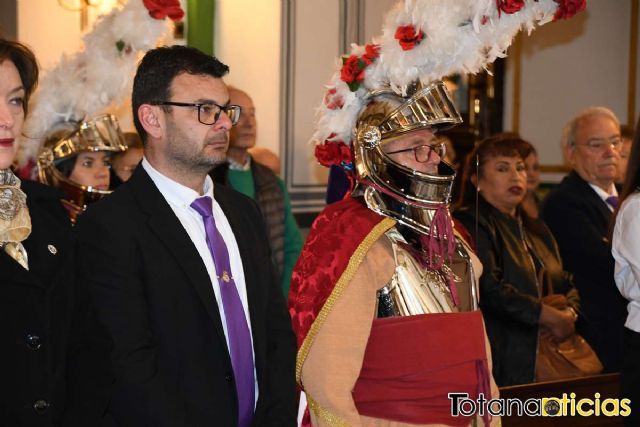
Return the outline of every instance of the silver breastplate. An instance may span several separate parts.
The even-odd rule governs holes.
[[[378,317],[403,316],[436,313],[447,313],[476,310],[478,308],[476,287],[472,264],[465,248],[459,242],[452,260],[447,260],[440,269],[436,270],[429,269],[415,257],[413,253],[405,248],[406,239],[393,227],[386,234],[392,245],[395,264],[393,276],[387,285],[378,291]],[[454,291],[458,297],[454,299]]]

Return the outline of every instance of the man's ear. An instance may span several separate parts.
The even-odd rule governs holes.
[[[565,160],[565,162],[569,164],[570,165],[574,165],[575,156],[575,152],[576,148],[575,144],[567,144],[564,148],[563,153]]]
[[[158,106],[153,106],[149,104],[143,104],[139,106],[137,113],[139,120],[148,135],[155,139],[161,138],[164,132],[164,126],[160,109]]]

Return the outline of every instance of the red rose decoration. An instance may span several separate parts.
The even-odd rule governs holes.
[[[380,46],[375,44],[367,44],[365,47],[365,53],[362,58],[366,65],[369,65],[379,56]]]
[[[178,21],[182,19],[184,15],[184,12],[181,7],[179,0],[143,0],[143,4],[149,11],[150,16],[155,19],[162,20],[168,17],[174,21]]]
[[[497,7],[499,12],[504,12],[508,14],[512,14],[521,10],[524,6],[524,0],[497,0]]]
[[[329,167],[332,165],[336,165],[340,166],[344,163],[349,164],[351,163],[351,150],[343,141],[333,141],[325,140],[323,144],[316,145],[315,150],[315,156],[319,163],[325,167]],[[333,133],[329,138],[336,136]]]
[[[554,15],[554,20],[564,19],[568,19],[572,17],[579,12],[585,10],[586,6],[586,0],[553,0],[558,4],[558,8]]]
[[[324,102],[327,108],[333,110],[342,108],[344,104],[344,100],[341,96],[337,94],[336,88],[331,88],[326,93],[324,98]]]
[[[364,62],[355,55],[352,55],[347,58],[343,60],[343,66],[341,70],[341,79],[348,84],[361,81],[364,79],[364,70],[365,66]]]
[[[411,25],[398,27],[394,37],[398,40],[402,50],[411,50],[418,44],[422,41],[425,36],[423,31],[416,32],[415,26]]]

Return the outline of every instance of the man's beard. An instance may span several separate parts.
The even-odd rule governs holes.
[[[225,162],[227,158],[226,151],[217,151],[213,154],[209,155],[205,155],[206,143],[199,151],[192,148],[199,146],[176,126],[173,121],[167,121],[168,140],[170,141],[167,148],[167,158],[171,159],[173,166],[183,172],[207,173],[216,166]],[[218,135],[215,140],[206,142],[210,143],[224,138],[228,144],[228,134]]]

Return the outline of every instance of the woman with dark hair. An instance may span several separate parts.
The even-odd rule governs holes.
[[[70,225],[58,192],[42,184],[18,180],[11,169],[17,150],[18,139],[21,134],[29,98],[35,88],[38,76],[37,62],[32,52],[22,44],[0,38],[0,337],[2,344],[0,355],[0,426],[97,426],[108,401],[99,394],[109,387],[111,380],[108,357],[109,347],[100,348],[86,294],[76,289],[73,243]]]
[[[579,305],[579,298],[569,277],[563,270],[556,243],[550,232],[544,224],[529,217],[521,207],[528,186],[524,158],[527,145],[517,135],[505,134],[488,138],[477,145],[469,156],[463,177],[462,195],[454,215],[468,230],[476,243],[476,251],[483,265],[483,273],[480,279],[480,303],[493,355],[493,373],[498,386],[505,386],[533,382],[535,378],[537,340],[539,333],[550,334],[558,341],[572,335]],[[564,295],[566,309],[561,310],[540,302],[544,291],[541,278],[546,276],[551,280],[555,293]]]
[[[628,162],[627,171],[619,201],[619,208],[614,214],[613,221],[615,225],[612,238],[612,253],[615,260],[615,278],[616,284],[621,293],[629,301],[627,319],[625,323],[623,355],[623,361],[621,371],[621,397],[631,399],[631,415],[624,420],[626,426],[635,426],[640,425],[640,362],[640,246],[638,238],[640,230],[640,122],[639,120],[634,137]]]

